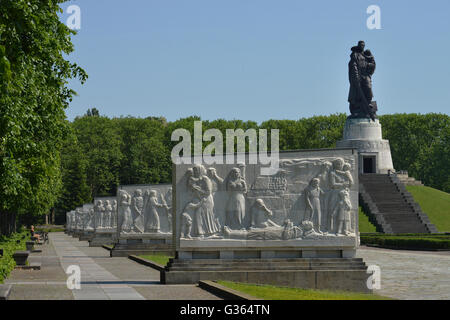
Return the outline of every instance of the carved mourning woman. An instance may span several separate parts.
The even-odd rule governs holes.
[[[194,195],[192,200],[188,204],[185,209],[188,210],[194,210],[192,226],[192,235],[201,237],[206,236],[210,236],[218,232],[219,232],[219,226],[214,214],[214,202],[212,192],[212,185],[211,180],[207,177],[205,168],[201,165],[195,165],[192,171],[189,171],[190,174],[187,181],[188,187]]]
[[[350,106],[351,117],[360,118],[370,117],[374,120],[376,116],[377,107],[376,102],[372,102],[373,95],[372,90],[372,80],[371,78],[375,70],[376,64],[373,56],[369,49],[364,52],[365,45],[364,41],[359,41],[357,46],[351,48],[352,52],[350,56],[349,69],[349,73],[350,89],[348,99]]]
[[[241,170],[235,166],[231,171],[227,180],[226,181],[226,190],[229,196],[226,208],[226,224],[229,228],[234,229],[245,229],[245,226],[243,225],[245,216],[245,199],[244,194],[247,193],[247,186],[245,181],[241,175]]]
[[[321,217],[322,215],[320,201],[320,196],[324,193],[320,187],[319,188],[320,180],[317,178],[313,178],[310,182],[309,186],[305,190],[306,212],[306,220],[312,221],[316,228],[317,232],[321,232],[320,227],[321,229]]]

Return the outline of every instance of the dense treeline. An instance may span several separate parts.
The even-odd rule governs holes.
[[[74,93],[67,85],[70,78],[77,78],[83,83],[87,76],[81,68],[65,59],[73,50],[71,39],[73,32],[57,17],[62,11],[59,5],[65,0],[0,0],[0,184],[0,234],[9,234],[14,231],[16,216],[22,221],[32,221],[34,217],[46,214],[50,211],[60,194],[61,187],[60,152],[68,132],[65,110],[68,106]]]
[[[60,215],[86,202],[90,202],[94,196],[114,195],[118,184],[162,183],[171,181],[172,169],[170,154],[173,146],[179,142],[171,142],[171,133],[177,128],[186,128],[193,134],[194,121],[201,119],[195,116],[168,123],[164,118],[145,118],[124,117],[111,119],[100,115],[94,108],[82,117],[77,117],[71,124],[72,134],[63,148],[62,157],[62,170],[63,184],[62,193],[57,206]],[[450,192],[450,116],[441,114],[396,114],[379,116],[383,129],[384,138],[390,141],[395,170],[408,170],[409,174],[422,181],[427,185]],[[345,113],[326,116],[319,116],[294,120],[269,120],[259,124],[253,121],[227,120],[202,121],[202,131],[212,128],[217,128],[225,135],[225,129],[280,129],[280,150],[327,148],[335,147],[336,141],[342,138],[343,128],[346,118]]]

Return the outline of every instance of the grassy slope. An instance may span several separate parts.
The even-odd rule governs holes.
[[[407,190],[412,194],[416,202],[419,204],[422,209],[428,216],[431,222],[436,225],[437,229],[441,232],[450,232],[450,194],[430,187],[422,186],[406,186]]]
[[[227,287],[253,296],[257,298],[272,300],[388,300],[392,299],[374,294],[367,294],[342,291],[320,290],[305,289],[281,287],[266,285],[257,285],[231,282],[227,281],[218,281],[218,283]]]
[[[376,232],[376,228],[375,227],[369,220],[368,216],[363,212],[361,207],[359,207],[359,232],[362,233],[374,233]]]

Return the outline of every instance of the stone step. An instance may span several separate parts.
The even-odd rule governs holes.
[[[325,268],[339,268],[349,266],[362,267],[366,266],[364,262],[354,263],[314,263],[280,263],[247,263],[244,261],[232,263],[227,263],[225,259],[222,263],[218,264],[203,264],[201,265],[185,263],[169,263],[167,267],[178,269],[178,268],[187,269],[195,269],[200,267],[205,268],[214,268],[218,267],[229,268],[266,268],[270,269],[277,268],[306,268],[306,269],[322,267]]]
[[[345,263],[343,262],[352,263],[362,263],[364,259],[360,258],[280,258],[258,259],[253,258],[245,259],[178,259],[172,258],[168,260],[171,263],[177,263],[196,264],[200,265],[207,264],[221,264],[225,262],[229,263],[232,262],[240,263],[244,262],[249,263],[279,263],[283,262],[298,263],[305,263],[303,262],[312,263],[328,263],[332,262],[337,263]]]
[[[175,266],[171,266],[166,269],[168,271],[232,271],[239,271],[248,270],[252,271],[271,270],[282,270],[286,271],[293,270],[366,270],[368,266],[364,265],[359,266],[351,265],[340,265],[318,266],[295,266],[297,265],[286,266],[268,265],[266,266],[261,265],[256,267],[252,266],[193,266],[185,267]]]

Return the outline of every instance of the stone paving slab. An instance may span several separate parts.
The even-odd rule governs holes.
[[[100,247],[89,247],[87,242],[70,237],[62,233],[49,233],[50,242],[41,246],[42,252],[30,254],[29,261],[42,263],[42,269],[38,271],[24,270],[14,270],[5,282],[12,285],[10,300],[71,300],[75,299],[84,300],[125,300],[162,299],[211,300],[220,298],[194,285],[176,286],[169,286],[161,285],[159,281],[159,272],[130,260],[125,257],[111,258],[108,251]],[[78,265],[81,270],[81,290],[69,290],[66,284],[67,276],[65,272],[70,265]]]
[[[65,283],[63,285],[43,284],[39,284],[34,283],[30,284],[12,284],[11,294],[8,300],[73,300],[74,298],[71,291],[67,287]]]
[[[361,247],[357,252],[357,256],[363,258],[367,265],[379,265],[381,272],[381,289],[373,292],[389,297],[408,300],[412,299],[425,300],[446,300],[450,299],[450,252],[432,252],[382,249],[365,247]]]

